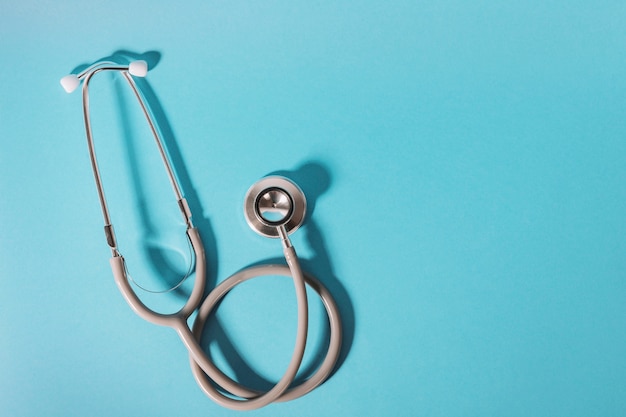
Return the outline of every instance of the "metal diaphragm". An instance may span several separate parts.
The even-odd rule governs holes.
[[[306,200],[303,192],[297,185],[287,178],[279,176],[270,176],[262,179],[253,185],[246,194],[244,201],[244,212],[247,222],[253,230],[263,236],[275,238],[279,237],[278,227],[282,225],[288,233],[295,231],[303,222],[306,210]]]

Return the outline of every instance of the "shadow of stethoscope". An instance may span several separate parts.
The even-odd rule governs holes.
[[[307,197],[307,217],[302,229],[312,253],[310,259],[299,258],[304,270],[318,277],[333,295],[339,307],[343,329],[343,342],[339,358],[333,372],[340,368],[352,346],[355,329],[355,317],[353,304],[346,290],[334,273],[331,259],[319,226],[313,217],[317,199],[332,187],[330,171],[320,161],[307,161],[293,171],[277,171],[269,174],[285,176],[299,185]],[[207,265],[207,282],[205,297],[217,284],[217,243],[211,222],[204,214],[198,195],[193,185],[165,111],[147,79],[141,78],[136,81],[157,124],[177,178],[194,215],[193,220],[204,242]],[[142,177],[135,163],[139,157],[134,140],[131,122],[128,117],[127,104],[119,84],[115,84],[117,98],[126,149],[127,162],[130,168],[131,183],[142,223],[144,246],[155,274],[162,278],[164,285],[172,286],[185,273],[168,260],[167,249],[151,243],[156,230],[146,203]],[[258,374],[243,356],[216,315],[212,315],[207,324],[202,338],[204,351],[210,356],[209,347],[213,346],[220,351],[234,374],[234,379],[245,385],[262,390],[271,388],[275,383]],[[329,327],[324,311],[320,321],[323,325],[321,341],[325,344],[316,346],[311,360],[299,372],[293,384],[298,384],[309,377],[320,366],[328,349]],[[152,50],[142,54],[120,50],[108,57],[117,62],[145,60],[151,70],[157,66],[162,55]],[[188,299],[189,293],[182,285],[171,292],[181,299]],[[278,257],[255,262],[251,264],[283,264],[285,259]]]

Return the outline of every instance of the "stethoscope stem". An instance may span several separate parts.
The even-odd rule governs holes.
[[[282,244],[285,251],[289,248],[292,248],[292,244],[288,236],[288,232],[286,231],[285,226],[281,224],[277,229],[278,230],[278,234]],[[285,257],[287,260],[287,255],[285,252]]]

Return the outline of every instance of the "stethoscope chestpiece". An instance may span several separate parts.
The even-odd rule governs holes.
[[[262,179],[253,185],[246,194],[244,201],[244,213],[248,224],[254,231],[263,236],[274,238],[280,237],[278,228],[282,225],[288,234],[297,230],[303,222],[306,210],[306,200],[303,192],[293,181],[281,176],[270,176]]]

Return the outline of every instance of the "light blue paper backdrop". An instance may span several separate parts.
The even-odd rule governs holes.
[[[273,260],[280,255],[280,243],[261,238],[248,229],[240,207],[247,188],[260,177],[279,171],[301,181],[313,209],[304,228],[292,237],[308,268],[330,287],[340,304],[347,331],[341,365],[328,382],[302,399],[252,412],[253,416],[624,416],[626,409],[626,4],[622,1],[315,1],[230,2],[226,1],[63,1],[7,0],[0,8],[0,413],[7,416],[224,416],[237,414],[213,404],[194,384],[185,350],[172,331],[150,325],[133,314],[114,285],[82,125],[80,93],[65,95],[57,80],[79,66],[121,51],[150,58],[153,67],[146,81],[175,166],[207,248],[211,286],[248,264]],[[101,74],[92,84],[94,130],[118,236],[139,282],[153,286],[168,284],[153,278],[154,270],[171,263],[167,280],[175,280],[189,259],[174,201],[138,110],[119,78]],[[229,373],[261,388],[278,379],[288,360],[295,335],[295,303],[288,279],[264,278],[235,290],[220,307],[211,352]],[[325,325],[319,301],[313,300],[311,344],[305,366],[314,366],[325,341]],[[168,309],[181,300],[167,296],[156,305]],[[149,262],[155,253],[165,259]]]

